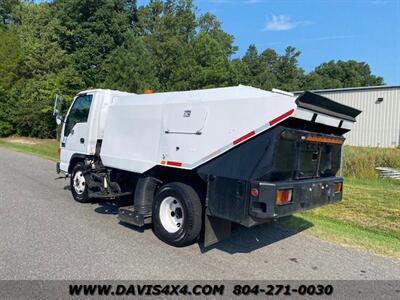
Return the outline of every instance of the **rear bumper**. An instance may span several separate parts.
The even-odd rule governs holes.
[[[330,177],[328,178],[311,179],[303,180],[271,183],[261,182],[251,182],[251,188],[256,187],[259,191],[258,197],[250,196],[249,207],[249,218],[245,225],[251,226],[272,218],[277,218],[290,215],[294,213],[338,202],[342,200],[342,191],[335,193],[335,183],[343,183],[343,178],[339,177]],[[275,204],[276,193],[280,189],[292,189],[292,200],[289,204],[279,205]]]
[[[342,199],[342,191],[335,193],[335,183],[343,183],[343,178],[339,177],[331,177],[275,182],[254,181],[240,180],[223,177],[210,177],[208,184],[207,199],[207,215],[216,217],[249,227],[266,222],[273,219],[290,215],[302,211],[338,202]],[[283,205],[276,205],[276,194],[279,189],[292,189],[292,197],[290,203]],[[256,197],[250,194],[253,187],[259,191]]]

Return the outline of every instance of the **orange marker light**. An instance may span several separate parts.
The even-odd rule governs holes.
[[[342,187],[343,187],[341,182],[336,182],[335,185],[335,193],[339,193],[342,192]]]
[[[292,197],[293,191],[292,189],[286,189],[284,190],[278,190],[276,194],[276,204],[278,205],[282,205],[290,203],[292,201]]]
[[[329,137],[325,137],[310,135],[305,138],[306,141],[311,142],[323,143],[334,144],[342,145],[344,141],[343,139]]]
[[[153,94],[153,90],[149,89],[145,89],[144,92],[144,94]]]

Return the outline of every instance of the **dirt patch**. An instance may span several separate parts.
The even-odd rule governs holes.
[[[17,144],[32,145],[38,144],[39,143],[32,140],[19,138],[15,138],[17,139],[8,139],[7,141],[11,143]]]

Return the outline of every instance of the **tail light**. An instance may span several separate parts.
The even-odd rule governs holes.
[[[281,189],[283,190],[278,190],[276,194],[276,204],[278,205],[282,205],[290,203],[292,201],[292,197],[293,191],[292,189]]]
[[[335,185],[335,193],[339,193],[342,192],[342,186],[343,188],[342,182],[336,182]]]
[[[257,188],[256,188],[252,188],[251,191],[251,195],[256,198],[257,196],[258,198],[259,192]]]
[[[58,151],[58,157],[60,157],[61,152],[61,148],[59,146]]]

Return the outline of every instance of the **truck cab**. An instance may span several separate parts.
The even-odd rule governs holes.
[[[74,158],[92,156],[96,154],[96,147],[99,147],[99,143],[103,138],[107,115],[109,106],[115,101],[117,97],[130,94],[122,92],[102,89],[84,90],[74,97],[73,101],[63,121],[60,142],[60,162],[59,167],[61,171],[67,174],[71,172],[71,165],[74,161]]]

